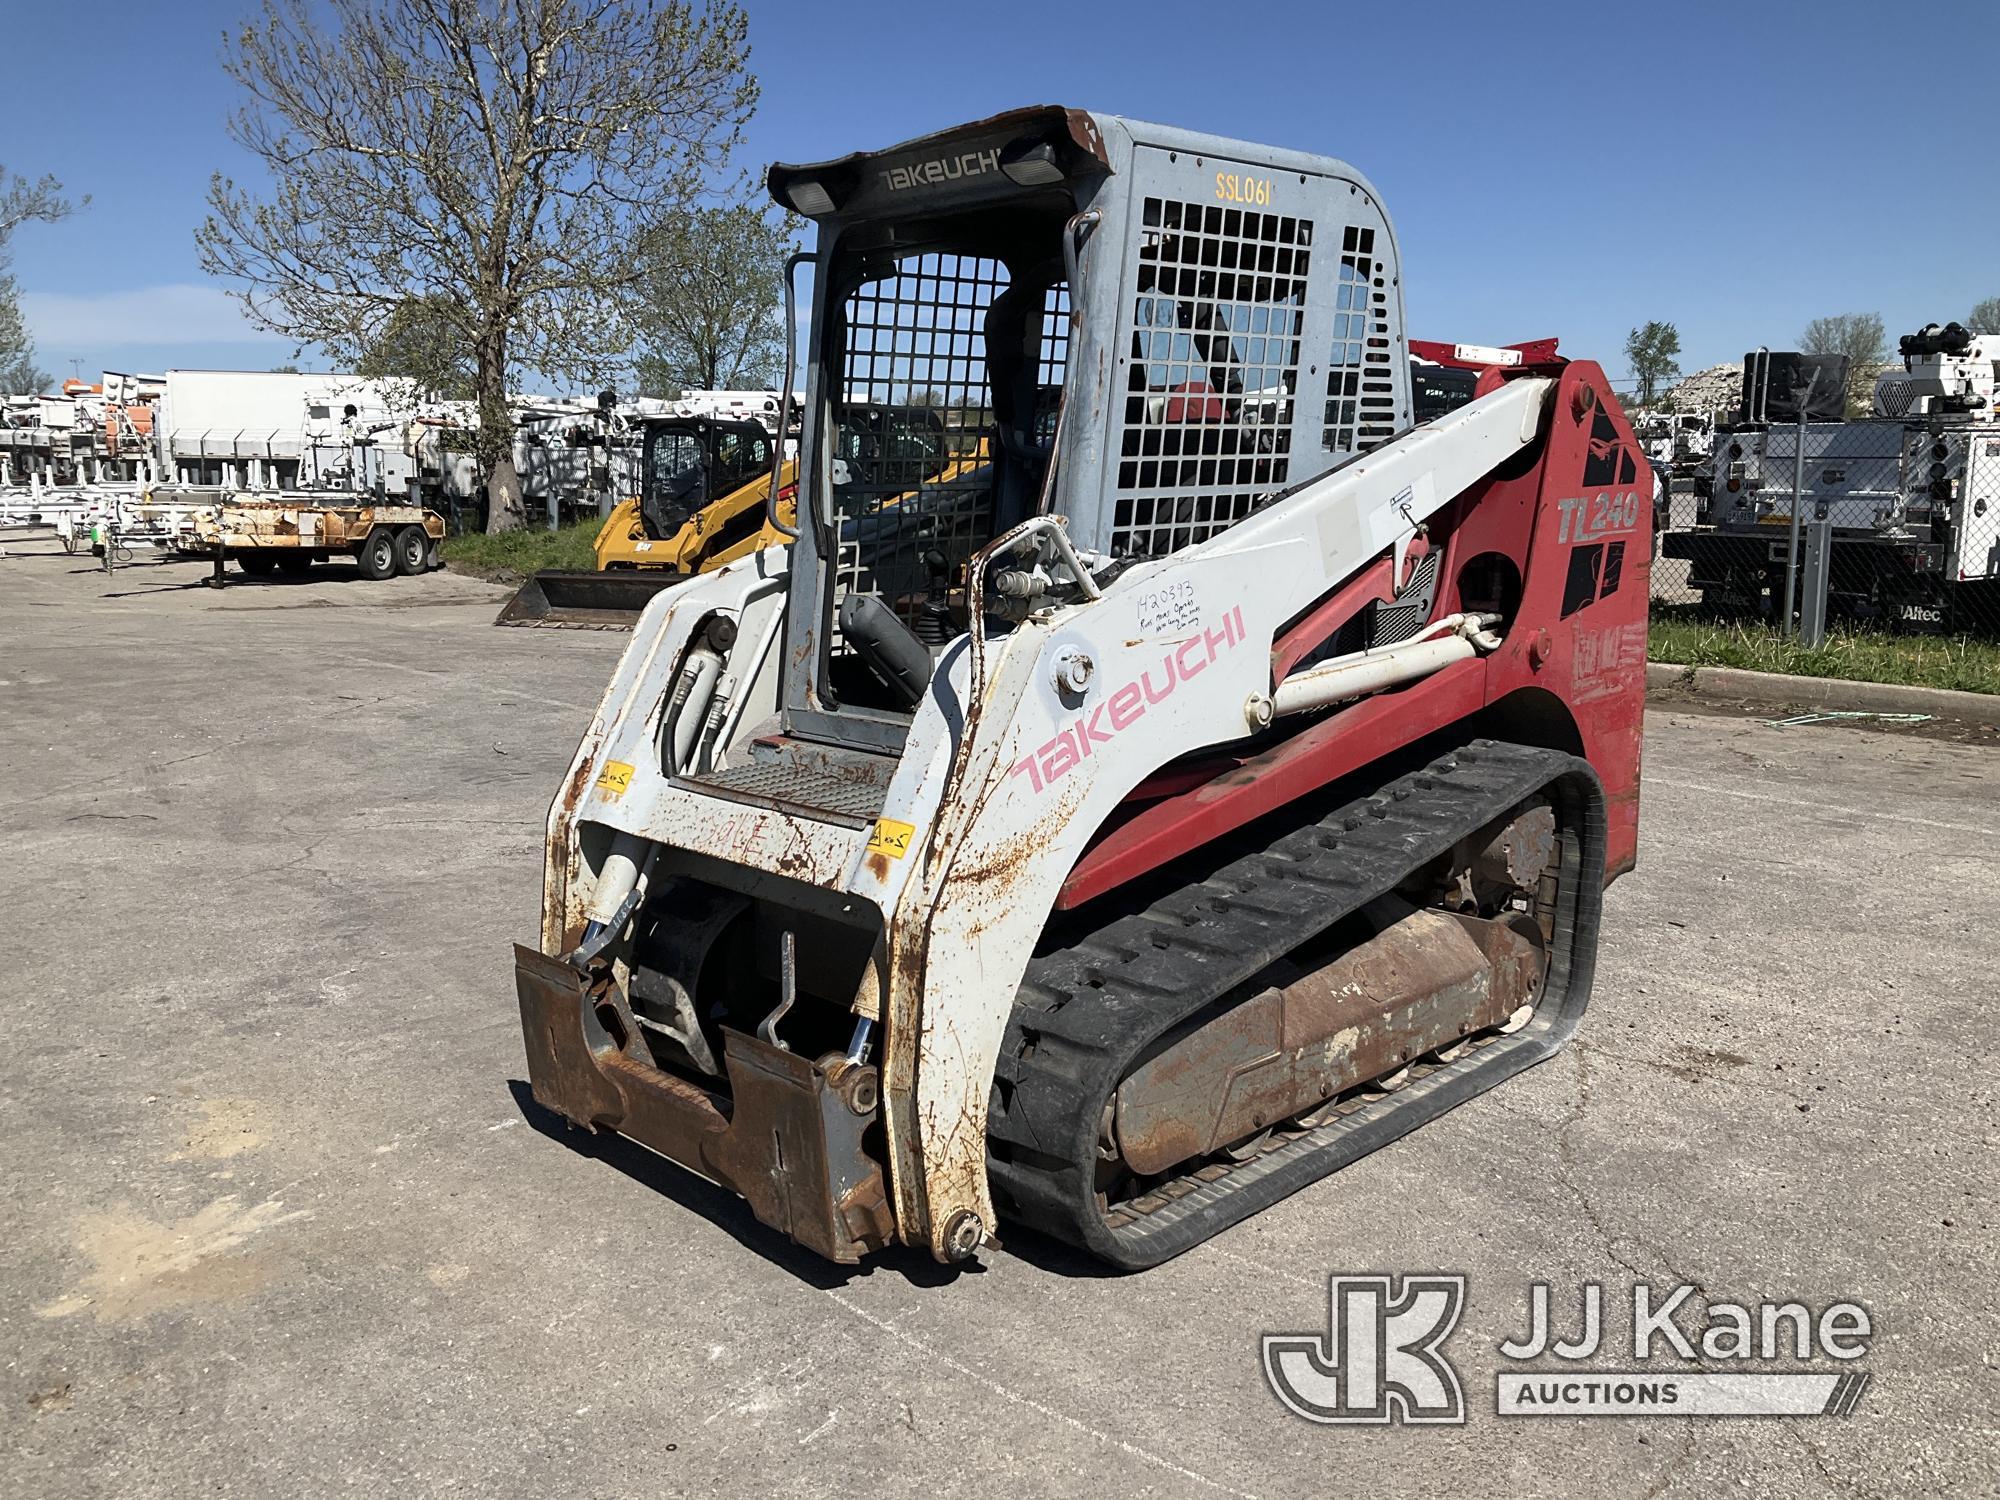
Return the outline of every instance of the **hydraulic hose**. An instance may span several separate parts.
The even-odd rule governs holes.
[[[645,897],[651,871],[660,851],[659,844],[653,844],[641,866],[632,888],[610,918],[602,923],[592,922],[587,925],[582,940],[566,960],[575,968],[584,969],[625,929]]]
[[[677,774],[688,768],[709,709],[712,690],[724,671],[723,657],[707,647],[697,647],[690,655],[681,675],[688,691],[682,693],[677,682],[676,693],[677,703],[670,706],[666,729],[670,758],[670,771]]]

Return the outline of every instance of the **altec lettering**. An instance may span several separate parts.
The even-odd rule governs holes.
[[[1218,626],[1192,635],[1168,651],[1157,664],[1077,714],[1070,725],[1013,766],[1009,775],[1028,777],[1035,791],[1040,793],[1143,718],[1150,708],[1164,702],[1184,683],[1202,672],[1225,652],[1242,644],[1248,633],[1239,605],[1226,612]]]
[[[999,169],[998,152],[997,148],[980,151],[965,152],[953,157],[943,157],[887,169],[881,174],[888,191],[899,191],[918,186],[939,184],[967,177],[979,176]]]

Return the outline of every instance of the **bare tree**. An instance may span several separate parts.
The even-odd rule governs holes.
[[[1852,313],[1816,318],[1809,322],[1800,336],[1800,350],[1809,354],[1847,355],[1850,360],[1846,410],[1850,417],[1868,412],[1875,381],[1887,357],[1887,344],[1883,321],[1878,313]]]
[[[14,228],[31,221],[55,222],[68,216],[81,206],[87,206],[90,200],[87,194],[77,205],[62,197],[62,184],[51,174],[33,182],[16,174],[11,176],[0,165],[0,256],[4,254]]]
[[[718,181],[758,95],[747,69],[747,17],[728,0],[698,8],[680,0],[270,0],[259,19],[225,42],[225,66],[248,100],[230,122],[231,136],[258,157],[272,180],[271,196],[259,199],[218,174],[198,237],[205,270],[233,280],[253,322],[353,364],[379,345],[413,297],[471,359],[479,419],[477,451],[488,475],[488,530],[509,530],[525,521],[507,397],[509,378],[529,369],[555,381],[597,381],[619,347],[621,302],[643,269],[635,249]]]
[[[1675,324],[1649,320],[1645,325],[1631,330],[1625,346],[1629,364],[1638,387],[1638,405],[1651,405],[1660,382],[1673,379],[1680,373],[1676,357],[1680,351],[1680,344]]]
[[[793,248],[791,227],[757,203],[743,202],[716,208],[699,208],[661,227],[648,246],[646,276],[637,289],[633,310],[639,351],[634,363],[642,389],[664,395],[686,388],[763,388],[776,384],[784,357],[781,312],[783,263]]]
[[[7,244],[14,229],[28,222],[55,222],[70,215],[79,206],[64,198],[61,182],[49,175],[34,182],[0,168],[0,394],[30,394],[49,388],[53,378],[34,364],[34,344],[20,311],[17,285],[8,272]]]
[[[1974,304],[1965,321],[1965,327],[1974,334],[2000,334],[2000,297],[1989,297]]]

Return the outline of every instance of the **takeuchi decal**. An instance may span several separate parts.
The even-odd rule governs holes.
[[[889,191],[901,191],[920,186],[935,185],[968,177],[981,176],[999,169],[999,153],[997,148],[969,151],[954,156],[940,157],[887,169],[880,174]]]
[[[1167,651],[1156,665],[1098,700],[1088,709],[1077,713],[1069,725],[1012,767],[1011,776],[1027,775],[1035,792],[1041,792],[1144,717],[1147,712],[1170,697],[1179,687],[1248,637],[1239,605],[1224,614],[1218,626],[1193,635]]]

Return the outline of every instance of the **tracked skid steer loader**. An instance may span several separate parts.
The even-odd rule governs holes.
[[[516,949],[518,999],[534,1098],[582,1129],[618,1132],[743,1196],[760,1221],[836,1262],[902,1243],[958,1262],[1025,1225],[1130,1269],[1167,1259],[1554,1054],[1578,1028],[1591,988],[1604,884],[1634,863],[1651,511],[1649,470],[1600,370],[1541,345],[1450,354],[1477,377],[1472,400],[1422,425],[1413,423],[1398,246],[1375,189],[1343,162],[1053,106],[1020,110],[881,151],[769,172],[774,198],[815,221],[796,510],[783,539],[651,601],[549,811],[540,941]],[[902,404],[936,412],[950,461],[925,465],[844,437],[869,411]]]

